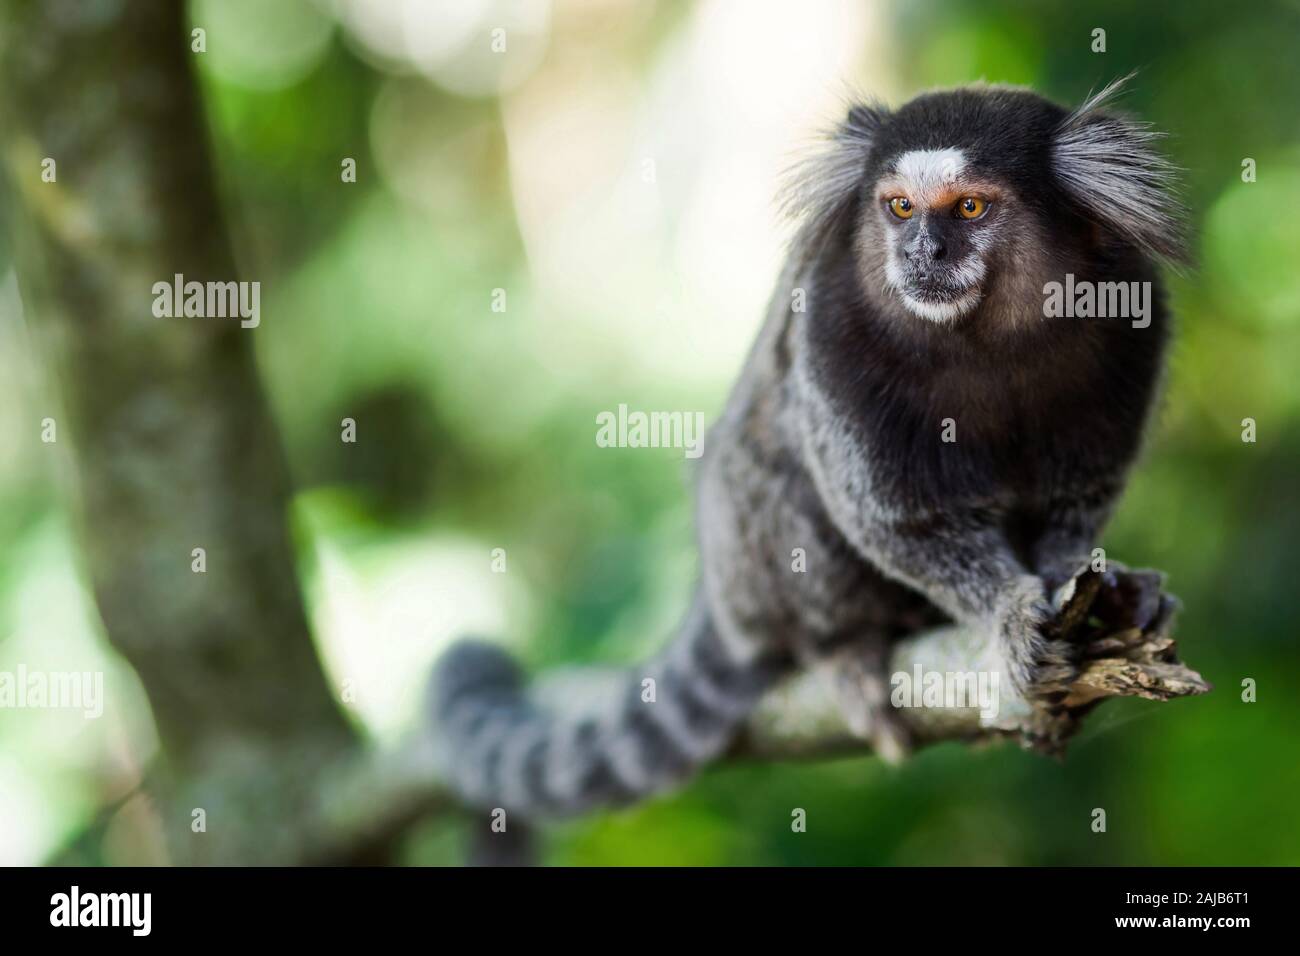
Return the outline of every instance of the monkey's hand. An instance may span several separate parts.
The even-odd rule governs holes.
[[[997,636],[1008,677],[1014,691],[1028,701],[1053,707],[1063,701],[1080,670],[1082,655],[1080,648],[1059,636],[1055,613],[1043,578],[1031,575],[1020,575],[1012,580],[1001,596],[996,615]]]

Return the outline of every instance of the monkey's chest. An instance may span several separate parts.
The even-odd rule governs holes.
[[[1090,423],[1097,411],[1088,412],[1085,390],[1076,401],[1049,382],[1036,392],[1004,381],[938,383],[898,397],[897,404],[871,416],[877,449],[898,449],[879,458],[893,486],[909,498],[940,507],[958,501],[1012,503],[1054,497],[1073,474],[1082,480],[1089,467]]]

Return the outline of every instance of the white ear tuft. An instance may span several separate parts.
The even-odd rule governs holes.
[[[858,104],[850,106],[844,121],[838,125],[820,148],[792,166],[785,175],[780,204],[784,215],[800,223],[794,244],[806,254],[812,253],[843,221],[844,217],[853,207],[861,187],[873,138],[883,119],[884,110],[874,105]]]
[[[1175,194],[1180,170],[1157,151],[1156,145],[1163,135],[1146,124],[1106,111],[1133,73],[1109,84],[1066,118],[1055,134],[1053,165],[1057,178],[1087,216],[1150,254],[1175,262],[1185,258],[1184,211]]]

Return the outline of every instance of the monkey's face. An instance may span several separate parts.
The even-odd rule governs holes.
[[[980,304],[991,268],[994,250],[1012,207],[1008,190],[975,171],[960,148],[908,150],[893,160],[875,188],[874,203],[879,236],[884,249],[884,280],[910,311],[932,321],[945,322],[969,313]]]
[[[1157,133],[1104,109],[1121,85],[1117,81],[1071,112],[1026,89],[979,86],[922,94],[893,112],[866,103],[852,106],[827,149],[796,167],[787,187],[786,207],[804,219],[796,242],[808,251],[839,247],[853,255],[862,291],[877,309],[899,319],[1013,330],[1042,319],[1044,282],[1089,270],[1097,258],[1135,263],[1151,258],[1180,259],[1184,248],[1183,215],[1173,191],[1176,169],[1153,149]]]

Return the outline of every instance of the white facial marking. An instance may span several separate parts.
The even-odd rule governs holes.
[[[896,292],[904,305],[915,314],[932,322],[945,323],[965,315],[978,306],[983,294],[978,286],[984,280],[987,270],[982,255],[988,247],[991,236],[975,238],[976,251],[952,268],[952,278],[962,285],[971,287],[965,294],[951,301],[935,301],[918,298],[909,293],[901,261],[900,239],[892,233],[888,237],[889,251],[885,261],[885,283]],[[901,155],[894,164],[893,175],[910,199],[923,209],[917,211],[923,216],[927,214],[923,207],[934,205],[959,184],[967,166],[967,160],[960,149],[950,147],[942,149],[912,150]]]
[[[986,273],[986,267],[984,261],[975,254],[967,256],[960,264],[953,267],[952,274],[953,279],[963,287],[973,286],[983,281]]]
[[[905,285],[905,277],[899,262],[900,255],[897,251],[897,242],[891,235],[888,239],[890,246],[890,254],[885,257],[885,277],[887,286],[901,293]]]
[[[930,204],[947,188],[956,183],[966,166],[966,160],[961,150],[953,147],[935,150],[912,150],[901,155],[896,161],[894,170],[899,180],[908,186],[910,198],[915,202]]]
[[[948,302],[936,302],[918,299],[904,292],[900,296],[905,306],[918,316],[937,323],[945,323],[968,313],[978,305],[981,295],[978,290],[974,290],[955,300]]]

